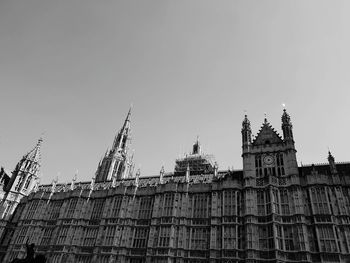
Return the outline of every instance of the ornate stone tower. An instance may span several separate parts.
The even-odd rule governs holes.
[[[128,177],[132,167],[132,158],[128,154],[128,146],[131,140],[130,135],[130,124],[131,108],[130,108],[126,118],[123,125],[121,129],[115,138],[111,149],[107,151],[104,157],[100,162],[97,169],[96,174],[96,182],[100,182],[112,180],[120,180]]]
[[[9,182],[4,189],[6,193],[2,201],[0,209],[0,218],[6,219],[14,210],[20,201],[22,197],[29,195],[34,188],[39,178],[39,173],[41,165],[41,155],[40,150],[43,139],[41,137],[34,149],[29,152],[25,155],[21,159],[16,166],[13,172]]]
[[[289,175],[298,174],[298,168],[296,158],[296,153],[292,130],[292,125],[289,115],[284,108],[282,118],[282,122],[283,138],[279,135],[265,118],[261,128],[253,141],[251,143],[251,132],[250,123],[246,115],[242,124],[242,152],[244,176],[246,178],[262,178],[270,175],[283,177]]]

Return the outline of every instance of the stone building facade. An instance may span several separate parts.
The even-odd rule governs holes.
[[[140,170],[133,174],[132,158],[128,154],[128,144],[130,128],[130,112],[110,149],[100,162],[95,177],[89,182],[76,182],[76,178],[69,184],[59,184],[41,185],[27,196],[23,197],[9,221],[13,227],[14,233],[4,235],[1,244],[4,249],[3,262],[25,256],[25,243],[27,239],[36,244],[37,252],[46,254],[51,263],[68,262],[99,262],[103,263],[122,262],[134,263],[155,262],[161,263],[234,262],[344,262],[350,248],[350,163],[336,163],[332,154],[328,152],[328,163],[323,164],[298,166],[290,117],[284,109],[282,116],[282,137],[276,132],[265,118],[260,130],[253,139],[249,120],[246,115],[242,124],[242,148],[243,170],[219,170],[213,156],[202,153],[199,141],[195,142],[192,152],[176,161],[174,172],[165,173],[163,167],[157,176],[140,176]]]

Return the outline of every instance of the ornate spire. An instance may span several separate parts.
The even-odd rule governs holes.
[[[281,119],[282,123],[283,136],[285,141],[293,141],[293,135],[292,128],[293,128],[290,116],[287,112],[285,108],[284,107],[283,112]]]
[[[192,154],[201,154],[201,146],[199,141],[199,137],[198,135],[195,144],[194,142]]]
[[[252,134],[250,122],[247,116],[247,114],[245,114],[244,119],[242,123],[242,131],[241,129],[242,137],[242,143],[243,151],[247,151],[249,148],[250,143],[251,145],[251,132]]]
[[[335,163],[335,159],[331,153],[332,152],[328,151],[328,159],[327,157],[330,167],[331,173],[333,174],[337,173],[337,171]]]
[[[32,150],[26,154],[23,158],[24,158],[33,162],[40,163],[41,159],[41,154],[40,150],[43,139],[41,138],[40,137],[36,145],[33,150]]]
[[[131,106],[130,108],[122,127],[116,136],[115,136],[111,150],[107,151],[102,161],[98,166],[96,173],[96,182],[100,182],[114,179],[119,180],[123,179],[128,173],[127,169],[128,170],[131,166],[130,161],[130,157],[128,154],[128,144],[130,140],[130,128]]]

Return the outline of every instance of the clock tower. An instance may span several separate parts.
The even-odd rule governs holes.
[[[247,134],[251,133],[249,120],[246,115],[243,122],[242,133],[242,141],[243,139],[242,152],[243,164],[244,178],[249,179],[263,178],[269,176],[284,177],[298,174],[298,168],[296,158],[296,153],[292,130],[292,125],[289,114],[287,112],[284,108],[282,118],[282,124],[283,138],[278,134],[265,117],[264,121],[257,135],[253,140],[247,139]],[[247,125],[249,122],[249,128]]]

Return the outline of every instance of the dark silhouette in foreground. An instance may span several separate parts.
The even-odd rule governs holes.
[[[34,247],[35,249],[35,245],[34,243],[28,244],[28,240],[27,238],[26,245],[27,254],[25,259],[15,259],[10,262],[11,263],[44,263],[46,262],[46,258],[45,256],[40,254],[34,257],[35,253]]]

